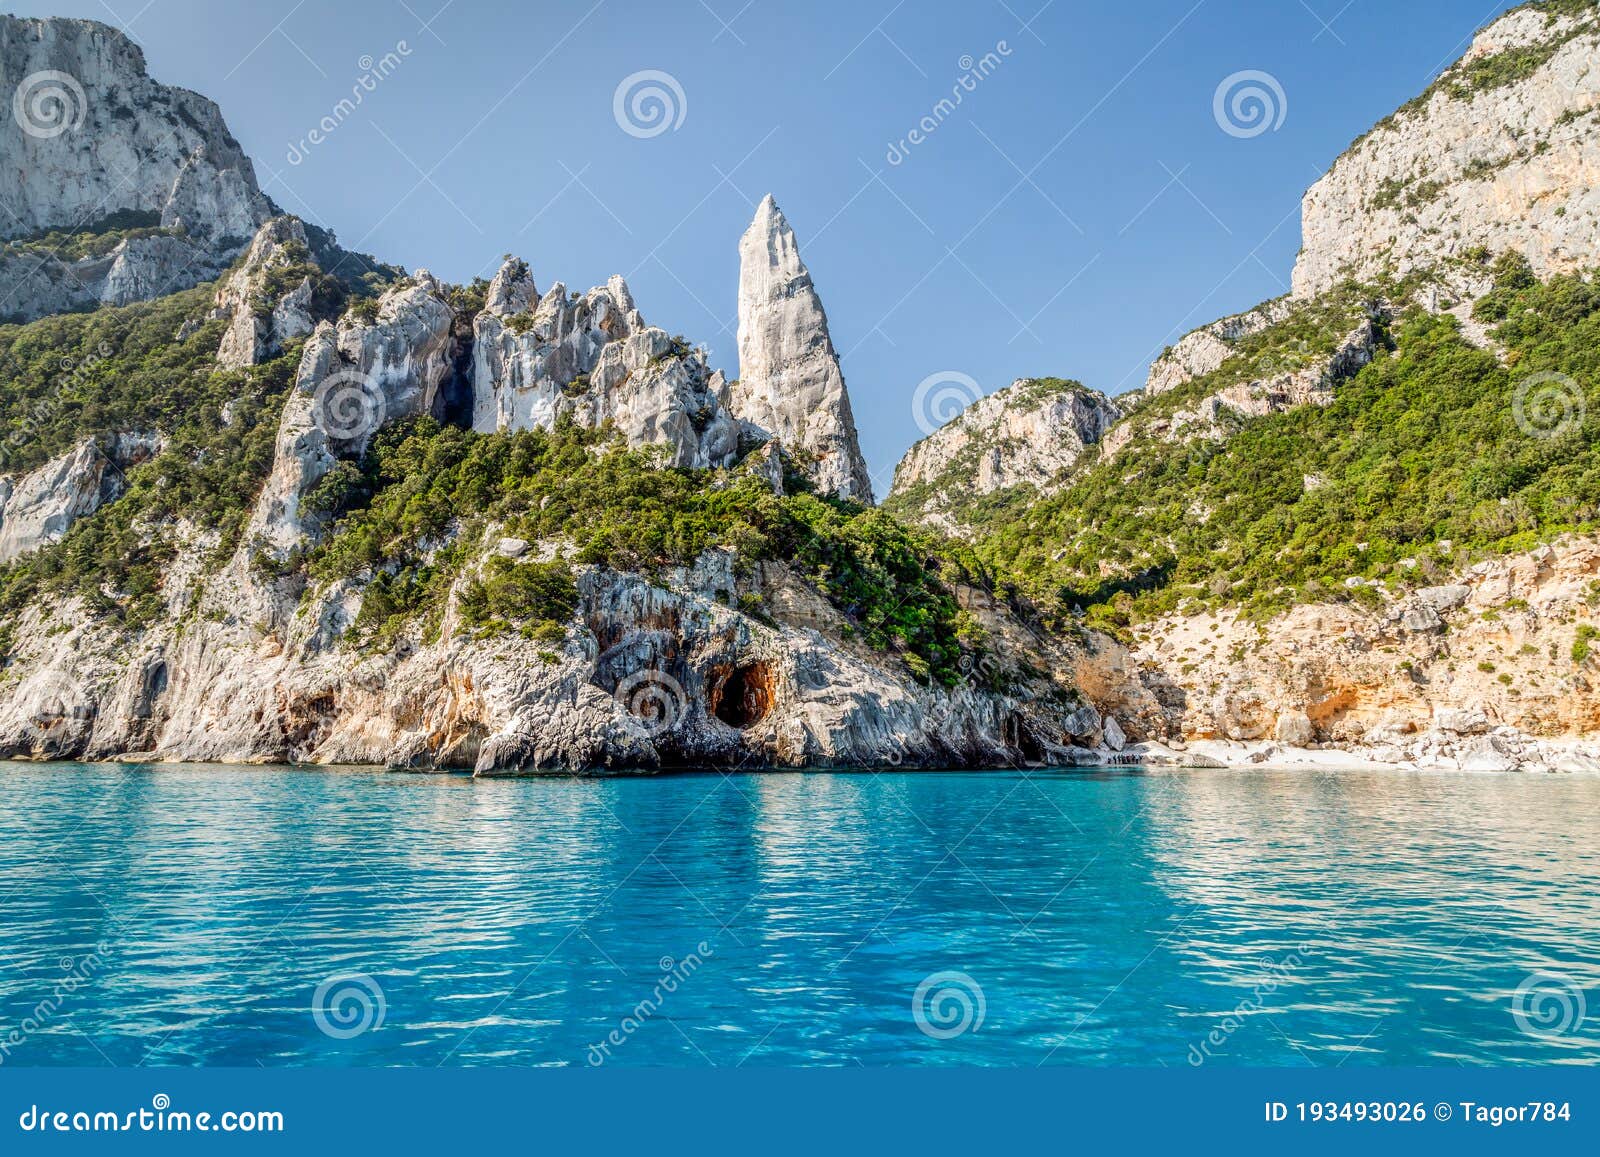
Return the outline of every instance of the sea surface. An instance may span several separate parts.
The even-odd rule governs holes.
[[[634,1065],[1076,1065],[1467,1066],[1600,1062],[1600,778],[1206,770],[724,775],[493,780],[333,769],[0,764],[0,1065]]]

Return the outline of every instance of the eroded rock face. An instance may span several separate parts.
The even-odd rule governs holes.
[[[90,226],[122,210],[146,213],[180,235],[128,240],[108,257],[70,264],[56,260],[0,255],[0,274],[27,282],[4,307],[4,313],[29,318],[93,304],[120,304],[186,288],[217,275],[274,211],[257,186],[252,165],[228,130],[216,105],[198,94],[160,84],[148,77],[142,51],[117,30],[90,20],[0,17],[0,68],[9,98],[0,125],[0,198],[8,212],[0,217],[0,238],[20,237],[49,229]]]
[[[198,615],[178,627],[194,583],[178,576],[170,592],[173,614],[133,638],[72,600],[25,611],[8,692],[0,698],[0,754],[105,759],[126,754],[173,760],[349,762],[474,769],[480,774],[672,767],[988,766],[1067,761],[1071,744],[1120,730],[1078,699],[1070,681],[1074,665],[1089,659],[1062,643],[1045,659],[1035,648],[1013,654],[1009,639],[1029,636],[995,604],[973,606],[997,641],[994,662],[1032,682],[1003,693],[964,682],[952,689],[920,686],[892,657],[864,650],[833,632],[829,616],[792,619],[780,591],[804,587],[780,563],[763,566],[753,578],[736,575],[730,555],[714,552],[657,582],[600,568],[578,568],[579,605],[558,646],[506,635],[487,645],[461,630],[455,611],[447,611],[437,642],[408,642],[390,653],[364,656],[339,646],[340,635],[360,611],[361,588],[346,581],[299,596],[251,575],[238,559],[204,582]],[[774,616],[763,623],[725,605],[743,593],[760,594]],[[1021,674],[1021,657],[1052,667],[1053,677]],[[486,558],[503,544],[491,531],[481,543]]]
[[[216,291],[216,313],[231,320],[219,348],[218,361],[224,368],[243,368],[280,354],[285,343],[310,333],[315,326],[311,313],[312,287],[308,278],[302,278],[294,287],[274,300],[265,300],[264,282],[271,273],[305,259],[310,250],[302,222],[291,216],[273,218],[260,228],[252,242],[243,264]]]
[[[0,16],[0,61],[9,84],[24,84],[34,76],[21,116],[7,116],[0,125],[0,151],[14,162],[0,169],[0,195],[15,216],[0,227],[0,234],[9,236],[56,227],[86,224],[120,210],[157,211],[163,226],[184,229],[191,237],[249,239],[269,215],[268,203],[257,188],[252,165],[229,132],[215,103],[195,93],[159,84],[147,75],[143,51],[116,29],[93,21],[59,18],[35,19]],[[81,99],[66,80],[40,76],[51,72],[64,73],[82,89]]]
[[[1512,12],[1480,33],[1466,57],[1446,73],[1421,107],[1401,110],[1346,153],[1306,195],[1303,212],[1304,248],[1294,271],[1294,296],[1312,297],[1347,277],[1369,279],[1388,270],[1403,275],[1482,246],[1495,253],[1509,249],[1524,253],[1540,277],[1600,264],[1600,20],[1594,11],[1552,18],[1532,8]],[[1545,60],[1532,75],[1509,84],[1485,88],[1477,81],[1510,51]]]
[[[1346,335],[1330,355],[1314,359],[1309,366],[1242,381],[1207,395],[1192,404],[1164,414],[1135,410],[1133,416],[1111,428],[1100,443],[1100,462],[1114,461],[1141,437],[1176,443],[1200,438],[1221,442],[1229,437],[1234,424],[1229,418],[1259,418],[1307,405],[1330,405],[1338,386],[1372,361],[1381,347],[1380,323],[1388,319],[1386,305],[1372,302],[1368,316]],[[1203,337],[1188,347],[1195,366],[1206,367],[1214,357],[1205,344],[1214,341],[1228,353],[1203,373],[1215,372],[1232,354],[1231,348],[1210,328],[1196,332]],[[1158,364],[1151,378],[1165,393],[1189,381],[1183,361],[1170,357]],[[1227,325],[1240,319],[1227,319]]]
[[[1242,620],[1235,611],[1167,616],[1136,628],[1138,660],[1169,682],[1163,694],[1171,727],[1189,741],[1277,741],[1297,748],[1319,742],[1380,763],[1489,769],[1470,737],[1494,735],[1509,769],[1545,770],[1566,759],[1558,751],[1600,731],[1600,661],[1572,658],[1580,625],[1594,621],[1590,590],[1600,572],[1600,544],[1592,537],[1576,537],[1531,552],[1469,566],[1455,583],[1420,588],[1398,596],[1383,593],[1372,610],[1348,603],[1301,605],[1262,625]]]
[[[252,549],[263,548],[283,554],[322,528],[302,518],[298,504],[305,493],[330,471],[340,456],[359,456],[382,424],[432,411],[438,390],[451,371],[453,311],[444,299],[441,285],[424,269],[410,281],[389,291],[380,301],[376,320],[367,323],[348,313],[337,325],[325,321],[317,326],[301,355],[295,386],[286,402],[276,438],[273,469],[254,509],[244,540]]]
[[[89,515],[121,494],[124,486],[123,471],[159,452],[159,440],[153,436],[128,433],[103,443],[95,439],[85,439],[69,452],[22,476],[0,476],[0,565],[62,539],[76,520]]]
[[[851,406],[820,298],[800,254],[793,230],[771,196],[765,197],[740,244],[739,330],[740,378],[730,391],[733,414],[779,440],[786,447],[816,458],[810,473],[823,492],[869,503],[873,500],[870,477],[861,454]]]
[[[506,262],[491,283],[485,307],[474,320],[473,383],[473,427],[483,433],[553,427],[562,416],[595,429],[609,420],[631,446],[665,445],[670,465],[687,468],[712,468],[730,465],[738,455],[740,427],[725,408],[727,389],[721,373],[709,370],[702,352],[689,349],[662,330],[645,324],[621,276],[580,296],[571,296],[560,282],[539,298],[529,267],[519,259]]]
[[[710,371],[701,350],[682,351],[661,329],[646,328],[606,347],[595,366],[588,389],[573,399],[574,413],[582,424],[596,427],[612,421],[630,445],[665,445],[669,451],[667,462],[677,467],[705,469],[729,466],[738,458],[741,427],[726,410],[727,386],[720,371]]]
[[[536,300],[533,282],[522,262],[504,266],[492,284],[489,304],[474,321],[473,425],[480,433],[551,427],[564,408],[566,388],[593,372],[605,347],[644,327],[625,284],[620,277],[581,296],[571,295],[560,281]]]
[[[1234,354],[1234,344],[1242,338],[1261,331],[1282,320],[1289,313],[1290,303],[1280,299],[1245,313],[1222,319],[1187,335],[1161,356],[1152,366],[1144,390],[1146,397],[1159,396],[1218,369]]]
[[[1018,485],[1030,485],[1047,494],[1106,433],[1121,416],[1120,408],[1100,394],[1069,382],[1045,382],[1023,379],[972,404],[958,418],[914,446],[897,467],[890,501],[916,493],[915,515],[923,520],[955,530],[948,512],[961,501]]]
[[[238,251],[233,245],[218,247],[180,235],[157,234],[123,239],[105,255],[69,262],[35,248],[0,249],[0,283],[7,295],[0,309],[0,317],[25,322],[53,314],[129,304],[183,290],[223,273]]]

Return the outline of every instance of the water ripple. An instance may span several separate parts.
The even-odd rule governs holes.
[[[1600,1056],[1600,779],[1228,772],[725,776],[484,781],[341,770],[0,765],[0,1062],[32,1065],[943,1064],[1237,1065],[1594,1063]],[[971,1024],[952,1035],[941,1017],[964,1016]]]

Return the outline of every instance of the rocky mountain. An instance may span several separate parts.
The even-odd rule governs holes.
[[[1588,0],[1555,0],[1512,11],[1478,35],[1470,52],[1427,91],[1355,144],[1304,199],[1305,240],[1290,296],[1198,329],[1157,358],[1144,389],[1114,402],[1125,414],[1088,440],[1085,425],[1019,424],[1011,390],[988,397],[906,455],[888,508],[959,535],[1064,621],[1101,627],[1130,643],[1175,735],[1224,761],[1287,757],[1295,749],[1333,745],[1389,763],[1507,768],[1590,765],[1600,746],[1572,754],[1597,728],[1588,641],[1595,633],[1594,527],[1600,513],[1591,419],[1600,396],[1591,350],[1599,336],[1594,174],[1600,141],[1600,8]],[[1047,482],[1027,473],[1039,461],[1056,466]]]
[[[53,201],[41,179],[94,191],[72,167],[83,149],[111,154],[133,140],[153,183],[111,207],[161,215],[148,237],[205,250],[215,285],[153,287],[154,299],[0,327],[0,413],[7,421],[0,512],[0,752],[25,757],[354,762],[498,772],[680,766],[994,765],[1030,760],[1097,762],[1158,724],[1156,700],[1134,687],[1087,697],[1072,672],[1127,669],[1127,653],[1108,638],[1042,636],[1027,607],[993,591],[993,577],[851,500],[872,498],[826,318],[789,226],[768,197],[741,247],[742,384],[729,383],[688,341],[647,324],[621,277],[580,295],[557,281],[541,294],[528,263],[509,258],[489,284],[448,286],[421,269],[406,277],[342,252],[323,231],[270,210],[210,105],[149,85],[136,48],[95,24],[53,21],[8,23],[7,63],[71,68],[96,107],[136,109],[106,121],[86,113],[67,152],[29,144],[30,178],[20,186],[40,223],[71,223],[78,200]],[[216,142],[173,134],[191,161],[165,200],[152,199],[168,175],[148,133],[166,115],[216,129]],[[217,173],[209,201],[190,188],[207,165]],[[33,310],[95,305],[33,296]]]
[[[611,422],[629,445],[666,445],[670,464],[698,470],[729,466],[737,459],[740,443],[739,423],[726,411],[727,387],[721,372],[710,370],[702,353],[643,320],[621,276],[583,295],[571,294],[559,281],[540,297],[526,262],[514,259],[506,261],[489,288],[486,305],[473,322],[472,398],[473,428],[485,433],[552,428],[563,419],[594,429]]]
[[[1594,676],[1600,593],[1600,287],[1587,249],[1593,2],[1549,0],[1505,16],[1426,94],[1358,144],[1307,197],[1307,244],[1293,295],[1196,330],[1157,360],[1144,390],[1113,401],[1070,380],[1026,379],[981,401],[907,454],[883,509],[874,508],[839,358],[792,228],[769,196],[740,242],[740,379],[731,382],[685,339],[649,325],[621,277],[578,294],[509,257],[491,281],[456,286],[343,253],[328,234],[266,205],[216,114],[146,80],[136,48],[99,25],[68,21],[6,23],[5,65],[66,72],[121,115],[31,137],[147,154],[152,191],[115,204],[116,226],[13,243],[0,258],[14,297],[66,314],[0,328],[0,755],[66,758],[353,762],[495,774],[601,769],[1261,762],[1534,770],[1600,769],[1600,684]],[[104,285],[59,305],[18,262],[43,245],[66,267],[144,242],[199,247],[212,271],[178,292],[141,273],[127,304],[98,307]],[[7,195],[58,227],[48,180],[79,187],[72,157],[32,143]],[[1521,150],[1491,173],[1460,125],[1491,116]],[[146,131],[170,115],[190,133],[170,174]],[[1426,163],[1438,186],[1392,184]]]
[[[1600,266],[1600,36],[1600,14],[1588,0],[1559,0],[1516,9],[1480,32],[1468,53],[1420,96],[1359,140],[1307,194],[1303,210],[1304,247],[1293,273],[1294,296],[1307,300],[1347,279],[1369,281],[1386,275],[1399,277],[1483,250],[1521,252],[1539,277]]]
[[[961,533],[961,522],[956,513],[978,498],[1013,487],[1027,486],[1044,495],[1088,453],[1096,453],[1098,445],[1122,414],[1119,408],[1102,395],[1071,381],[1024,379],[977,401],[952,422],[914,445],[898,465],[886,507],[952,533]]]
[[[118,30],[92,21],[0,16],[0,73],[12,87],[11,115],[0,120],[0,206],[0,287],[0,317],[30,318],[103,304],[120,305],[179,290],[217,277],[275,210],[257,186],[252,164],[228,131],[216,104],[194,93],[160,84],[148,76],[142,51]]]
[[[153,457],[160,449],[159,437],[126,434],[107,439],[87,438],[65,454],[22,476],[0,476],[0,565],[62,540],[75,521],[92,514],[107,502],[119,497],[125,485],[125,471]]]
[[[788,221],[770,195],[763,200],[740,244],[739,323],[740,379],[731,387],[731,411],[815,463],[810,466],[822,492],[869,503],[873,500],[871,480],[860,451],[855,424],[838,359],[829,334],[826,316]]]

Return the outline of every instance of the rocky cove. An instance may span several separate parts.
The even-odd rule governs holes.
[[[1394,351],[1402,318],[1461,314],[1496,288],[1482,254],[1519,253],[1541,279],[1599,266],[1592,173],[1599,37],[1590,18],[1519,10],[1482,33],[1455,75],[1507,52],[1549,51],[1531,74],[1465,98],[1440,89],[1357,144],[1306,197],[1305,241],[1292,296],[1196,330],[1157,359],[1144,390],[1116,400],[1061,379],[1027,379],[983,399],[909,451],[878,510],[822,298],[776,199],[763,198],[738,246],[739,378],[731,379],[685,338],[648,324],[623,277],[578,293],[514,256],[476,289],[377,265],[269,202],[212,103],[149,80],[140,51],[119,32],[87,21],[0,19],[6,76],[55,67],[127,98],[134,116],[108,115],[60,142],[0,127],[22,163],[0,192],[28,209],[0,261],[19,323],[91,306],[126,307],[202,284],[205,301],[173,333],[174,344],[217,333],[207,369],[249,384],[276,366],[291,378],[273,418],[270,458],[237,535],[179,513],[135,518],[128,532],[161,548],[160,578],[131,617],[126,590],[35,590],[5,617],[0,754],[25,759],[360,764],[493,775],[701,769],[1098,766],[1113,763],[1429,768],[1492,772],[1600,771],[1600,703],[1586,646],[1600,593],[1600,543],[1584,529],[1512,550],[1468,552],[1438,542],[1396,582],[1351,574],[1339,594],[1249,616],[1219,593],[1119,625],[1054,607],[957,559],[986,533],[968,507],[976,496],[1043,500],[1177,445],[1226,445],[1247,424],[1335,403],[1351,379]],[[871,548],[808,565],[772,546],[721,542],[645,569],[585,555],[581,524],[524,532],[564,500],[546,493],[532,511],[462,510],[413,545],[336,575],[306,565],[335,546],[361,508],[364,463],[418,423],[487,439],[589,431],[583,461],[626,451],[752,506],[813,500],[849,519],[890,519],[937,533],[943,546],[906,548],[940,606],[942,652],[878,630],[913,594],[873,604],[847,582]],[[89,433],[51,460],[0,477],[0,565],[72,549],[74,529],[112,514],[176,441],[155,422]],[[76,208],[51,203],[69,185],[127,215],[98,252],[40,263],[26,247]],[[431,620],[373,630],[374,605],[422,571],[439,578]],[[563,586],[521,622],[478,613],[483,591],[504,579]],[[1465,127],[1489,115],[1526,125],[1539,143],[1486,155]],[[105,155],[139,152],[141,180],[126,189],[96,186]],[[1136,589],[1143,572],[1105,559],[1098,577]],[[1475,347],[1507,360],[1486,326],[1463,325]]]

